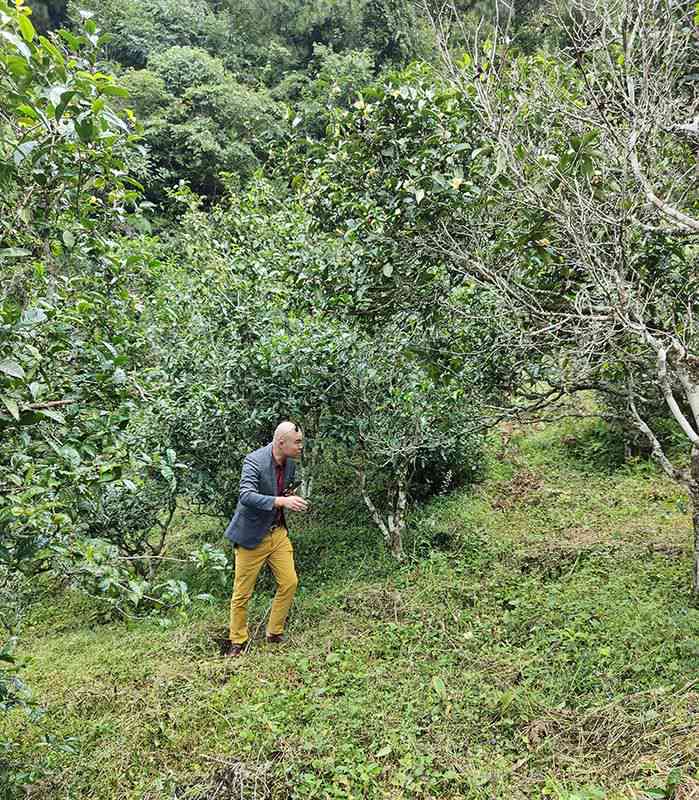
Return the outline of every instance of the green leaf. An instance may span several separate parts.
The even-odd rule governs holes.
[[[70,231],[66,230],[67,231],[63,231],[62,238],[64,243],[67,248],[71,249],[75,246],[76,240],[74,235]]]
[[[389,264],[385,264],[382,271],[384,276],[388,278],[392,276],[394,270],[393,265]]]
[[[39,40],[44,51],[50,55],[53,61],[57,63],[61,66],[65,64],[63,56],[59,50],[44,36],[40,36]]]
[[[40,415],[52,420],[61,424],[65,424],[65,418],[61,412],[56,409],[50,408],[46,409],[42,409],[38,411]]]
[[[19,407],[16,401],[12,398],[3,394],[1,398],[5,406],[15,420],[19,422],[20,416]]]
[[[38,120],[39,116],[36,110],[30,106],[26,104],[21,104],[17,106],[16,111],[22,116],[30,118],[34,120]]]
[[[81,463],[81,457],[77,450],[69,446],[65,445],[58,450],[60,454],[73,468],[77,468]]]
[[[27,62],[31,61],[31,52],[27,45],[18,37],[8,31],[0,31],[0,35],[10,42],[24,57]]]
[[[20,30],[25,41],[31,43],[36,35],[36,31],[27,16],[21,15],[18,20],[19,24]]]
[[[23,379],[25,377],[25,373],[22,367],[16,362],[10,359],[5,359],[0,362],[0,372],[3,372],[9,376]]]
[[[59,36],[64,40],[73,51],[76,51],[80,49],[81,40],[69,31],[62,29],[58,31]]]
[[[434,676],[431,683],[432,688],[439,697],[440,699],[445,700],[447,696],[447,692],[445,683],[443,679],[438,676]]]
[[[98,90],[104,95],[128,98],[129,94],[128,90],[124,87],[114,84],[103,84],[98,86]]]
[[[27,256],[31,255],[31,251],[23,248],[10,247],[8,248],[0,249],[0,258],[18,258]]]
[[[55,85],[46,90],[46,96],[48,97],[49,101],[54,107],[58,107],[61,103],[62,96],[69,91],[69,87],[62,85]]]
[[[15,77],[23,79],[32,75],[31,70],[26,60],[19,56],[10,55],[5,58],[5,64],[10,73]]]
[[[416,204],[417,202],[418,206],[424,198],[425,196],[425,191],[421,189],[417,189],[415,193]]]
[[[55,117],[58,122],[63,115],[67,107],[71,100],[76,94],[76,92],[72,90],[63,93],[61,98],[61,102],[55,107]]]
[[[75,128],[81,140],[85,142],[92,141],[95,137],[95,129],[92,120],[89,119],[75,120]]]

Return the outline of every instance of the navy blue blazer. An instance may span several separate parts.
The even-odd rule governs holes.
[[[251,549],[257,546],[273,526],[277,513],[274,507],[274,500],[277,495],[276,477],[272,453],[271,443],[247,455],[243,464],[239,489],[239,498],[235,512],[225,532],[225,536],[232,542]],[[296,466],[292,459],[287,458],[284,469],[284,489],[292,482],[295,474]]]

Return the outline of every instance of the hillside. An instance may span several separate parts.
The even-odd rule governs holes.
[[[437,499],[412,520],[407,562],[396,566],[363,515],[337,503],[329,513],[321,510],[294,538],[301,581],[287,643],[274,650],[260,638],[272,584],[267,575],[255,596],[251,619],[258,636],[249,655],[230,662],[220,657],[217,639],[225,632],[228,589],[220,590],[213,605],[198,603],[164,627],[161,619],[98,625],[86,600],[58,593],[33,611],[20,643],[30,660],[24,676],[47,713],[34,725],[18,714],[0,717],[0,736],[20,727],[21,750],[15,756],[38,766],[30,797],[123,800],[262,798],[605,798],[690,798],[698,793],[699,697],[699,611],[689,608],[690,531],[686,498],[646,461],[619,466],[598,460],[600,427],[533,429],[492,445],[487,480],[475,488]],[[218,529],[184,514],[178,524],[181,543],[193,538],[217,541]]]

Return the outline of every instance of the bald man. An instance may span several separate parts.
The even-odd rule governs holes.
[[[229,656],[240,656],[248,643],[247,606],[260,570],[264,564],[268,563],[275,577],[277,589],[272,605],[267,628],[267,641],[274,644],[283,641],[284,628],[297,586],[292,544],[289,538],[285,515],[286,511],[307,511],[307,501],[288,491],[295,474],[295,461],[303,451],[303,434],[296,424],[285,420],[276,429],[272,443],[251,453],[245,458],[242,470],[237,508],[225,535],[235,546],[235,567],[233,593],[231,603]]]

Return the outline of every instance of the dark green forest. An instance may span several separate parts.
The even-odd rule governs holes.
[[[699,5],[695,2],[412,2],[408,0],[0,0],[0,797],[201,798],[693,798],[699,791],[695,676],[699,661],[699,94]],[[287,418],[305,432],[301,492],[313,505],[297,526],[302,587],[288,648],[230,671],[216,651],[230,596],[232,554],[221,537],[237,501],[241,462]],[[104,694],[91,713],[84,703],[93,684]]]

